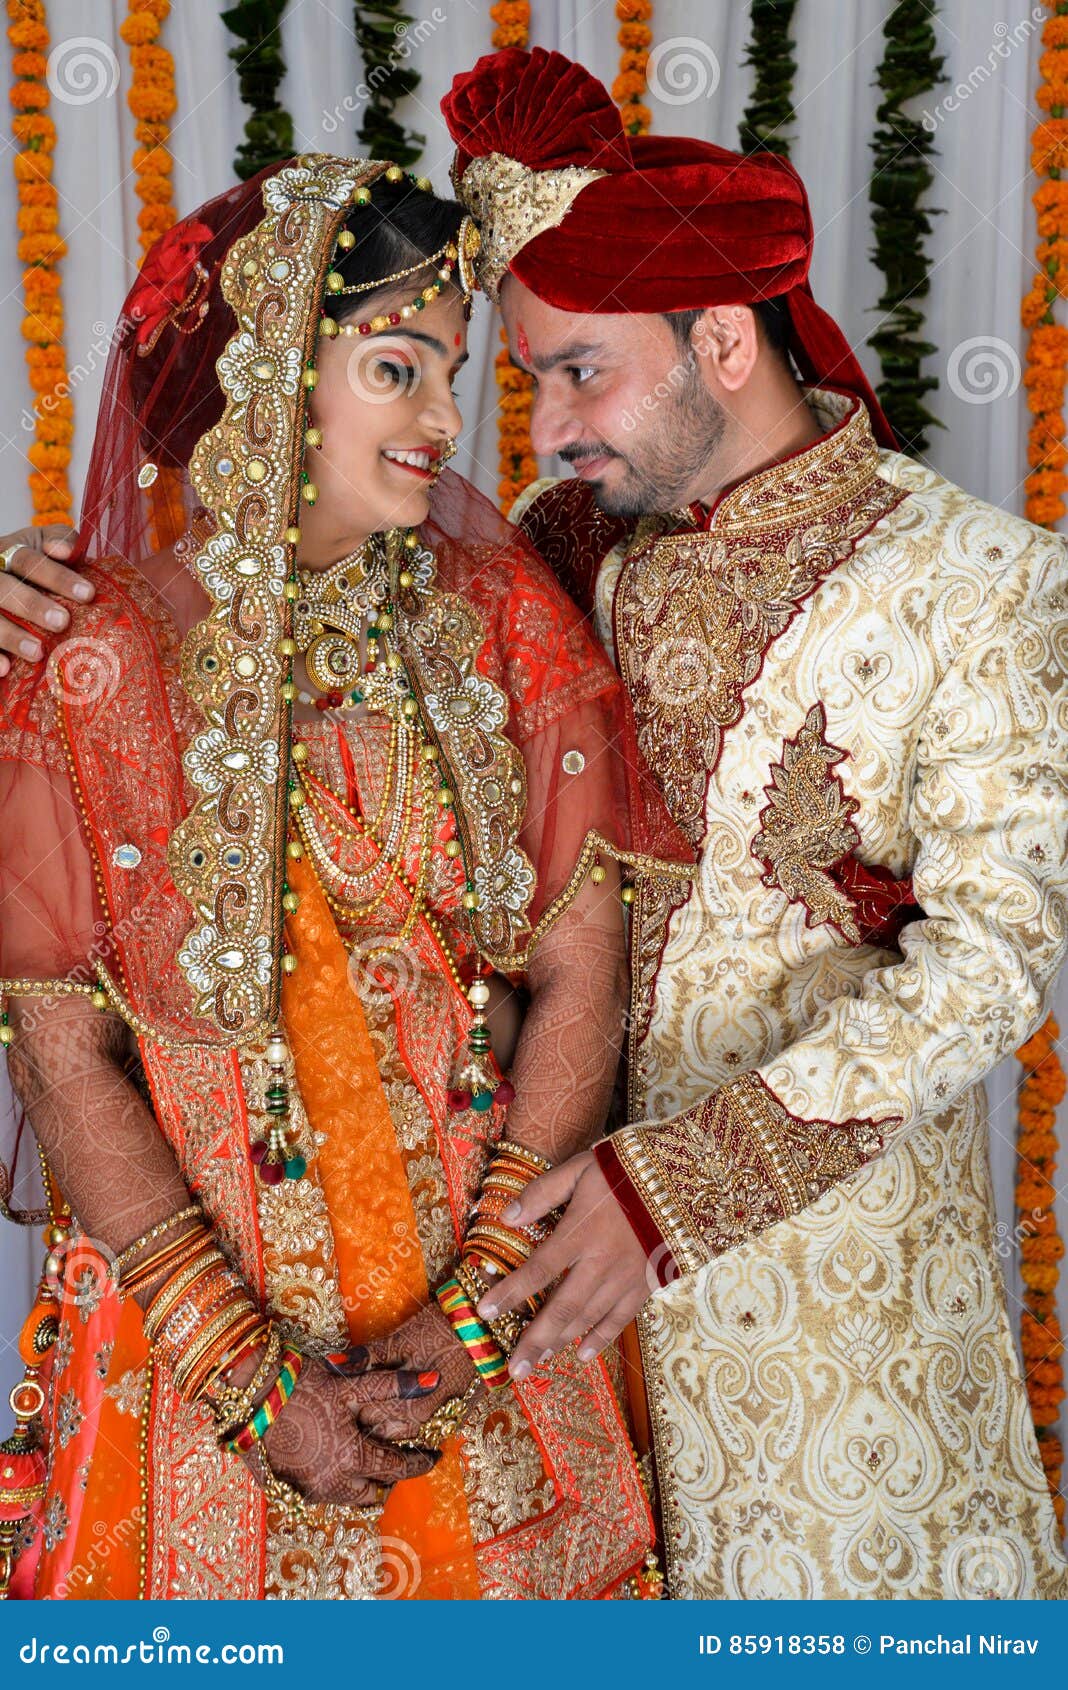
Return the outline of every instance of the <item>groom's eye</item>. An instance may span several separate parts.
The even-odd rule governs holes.
[[[567,371],[577,386],[584,385],[586,381],[598,372],[594,366],[567,366]]]

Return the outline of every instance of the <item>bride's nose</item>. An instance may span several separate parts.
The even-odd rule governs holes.
[[[424,404],[421,413],[421,420],[427,427],[448,437],[454,437],[461,431],[463,419],[454,395],[449,387],[432,391],[432,383],[423,383]]]

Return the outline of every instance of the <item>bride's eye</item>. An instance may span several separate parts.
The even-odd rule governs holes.
[[[413,366],[402,363],[394,363],[384,360],[379,360],[378,370],[385,374],[386,378],[398,386],[410,386],[414,380],[417,372]]]

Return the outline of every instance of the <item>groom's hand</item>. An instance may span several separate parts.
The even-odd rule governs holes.
[[[0,569],[0,676],[9,673],[12,655],[33,663],[43,656],[43,645],[35,630],[58,633],[69,624],[69,611],[63,601],[84,602],[93,597],[94,587],[62,563],[71,553],[75,531],[59,525],[26,528],[0,537],[0,553],[11,553]]]
[[[583,1152],[528,1184],[521,1198],[501,1216],[510,1225],[529,1223],[566,1204],[564,1214],[550,1237],[539,1246],[523,1266],[496,1282],[477,1307],[484,1319],[521,1308],[527,1298],[567,1275],[526,1330],[510,1361],[510,1374],[519,1379],[578,1338],[578,1358],[590,1361],[625,1328],[656,1288],[657,1282],[644,1251],[591,1152]]]

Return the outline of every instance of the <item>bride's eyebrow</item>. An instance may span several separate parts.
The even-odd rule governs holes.
[[[404,338],[424,344],[447,359],[449,350],[442,341],[435,337],[420,331],[408,329],[402,325],[386,329],[371,337],[372,339],[384,336],[395,338]],[[452,361],[458,366],[466,362],[470,354],[466,351]]]

